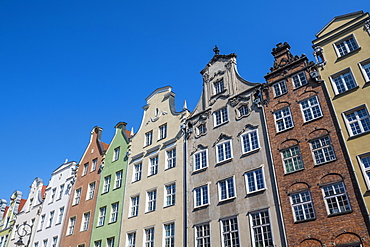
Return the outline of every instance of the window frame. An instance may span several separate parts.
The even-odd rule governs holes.
[[[136,231],[130,231],[132,232],[127,232],[126,235],[126,247],[135,247],[136,245]],[[132,236],[131,238],[129,237]]]
[[[118,160],[119,160],[120,152],[120,147],[116,147],[115,149],[114,147],[112,162],[114,162]]]
[[[300,222],[312,220],[316,219],[316,216],[313,203],[311,194],[309,190],[306,190],[302,191],[296,192],[289,194],[292,211],[294,222]],[[298,195],[299,197],[300,198],[296,198],[300,200],[299,202],[295,202],[293,196],[295,196]],[[304,219],[298,219],[299,213],[301,213],[303,218]],[[313,212],[309,212],[310,208]],[[308,193],[305,196],[304,193]],[[305,199],[309,199],[310,200],[305,200]],[[308,196],[309,198],[306,197]]]
[[[134,217],[138,216],[139,211],[140,195],[135,195],[130,197],[130,204],[129,219],[130,217]]]
[[[132,182],[136,182],[141,180],[142,178],[142,162],[138,163],[137,163],[133,165],[133,178]],[[141,169],[136,169],[139,168]]]
[[[234,217],[231,217],[220,219],[221,239],[221,241],[222,247],[239,247],[240,245],[239,223],[237,216],[232,216]],[[225,244],[225,240],[226,241],[229,240],[227,244]],[[235,227],[232,227],[233,225],[236,226],[236,230]],[[227,239],[224,238],[228,235]],[[226,222],[228,226],[225,226]],[[237,242],[234,241],[237,240]],[[231,221],[236,221],[234,222]]]
[[[246,186],[246,189],[247,195],[256,193],[266,190],[266,186],[264,170],[263,167],[259,167],[259,168],[248,171],[244,173],[244,177]],[[263,181],[262,187],[260,186],[258,182],[260,179],[261,178],[256,176],[262,176],[262,183]],[[250,179],[247,174],[251,174],[253,177],[252,181],[250,181]],[[251,189],[250,184],[253,183],[254,190]]]
[[[357,155],[357,159],[361,169],[366,184],[367,190],[368,192],[370,189],[370,152],[368,152],[363,154]],[[369,159],[365,164],[363,159],[366,159],[364,158]],[[366,167],[366,166],[368,162],[368,167]]]
[[[299,145],[296,145],[289,147],[282,150],[280,152],[284,168],[284,173],[287,174],[302,170],[304,169],[304,165],[300,149]],[[287,166],[290,165],[292,165],[293,170],[289,171],[288,172]],[[298,148],[298,154],[295,154],[293,149],[296,149],[294,148]],[[286,157],[283,156],[285,156],[284,153],[288,151],[290,156]],[[297,165],[297,161],[298,163],[300,162],[301,167],[298,167]],[[291,161],[291,163],[289,164],[286,163],[289,161]]]
[[[292,76],[291,77],[294,89],[297,89],[303,86],[308,84],[308,80],[305,72],[303,71],[297,73]],[[304,79],[302,81],[302,76],[301,76],[302,74]]]
[[[229,122],[229,119],[227,106],[220,109],[214,111],[213,113],[214,127],[216,127],[220,126]]]
[[[76,216],[73,216],[69,218],[68,227],[67,233],[66,235],[68,236],[73,235],[76,222]]]
[[[260,145],[259,138],[258,129],[253,129],[255,130],[251,130],[244,133],[240,136],[241,141],[242,153],[245,154],[253,152],[260,149]],[[255,147],[255,142],[257,142],[257,147]],[[253,138],[255,137],[251,135],[255,135],[255,136],[256,139]],[[245,141],[247,137],[247,142]],[[247,145],[247,143],[248,144],[248,148]],[[249,149],[248,151],[247,148]]]
[[[370,58],[367,59],[358,63],[358,65],[366,83],[370,82]],[[369,70],[368,72],[365,70]],[[367,66],[366,67],[366,68],[363,67]]]
[[[147,247],[154,247],[155,239],[155,229],[153,225],[152,227],[148,227],[144,229],[144,246]]]
[[[111,175],[106,176],[104,178],[103,187],[102,194],[108,193],[110,190],[111,179]]]
[[[148,146],[152,144],[153,142],[153,130],[146,132],[145,135],[144,142],[145,140],[144,145],[144,146]]]
[[[106,213],[107,209],[106,211],[106,206],[102,206],[104,207],[100,207],[99,210],[99,214],[97,223],[97,227],[103,226],[105,223]]]
[[[83,176],[87,175],[89,164],[88,162],[84,164],[83,167],[82,176]]]
[[[280,81],[279,81],[273,84],[272,86],[274,94],[274,98],[279,97],[287,93],[288,91],[286,83],[286,80],[282,80]]]
[[[214,95],[216,95],[222,93],[224,90],[225,92],[226,87],[225,89],[225,84],[223,79],[219,79],[221,80],[218,80],[213,83]]]
[[[333,147],[331,139],[329,135],[326,135],[309,141],[315,165],[320,165],[336,160],[336,157],[334,147]],[[313,143],[319,141],[321,146],[317,148],[314,149]],[[325,139],[328,138],[329,142],[329,144],[324,143],[325,145],[322,144],[324,139]],[[325,160],[319,163],[317,158],[323,159]],[[325,157],[328,156],[329,153],[330,157],[329,158]],[[316,157],[319,156],[321,157]],[[320,154],[321,152],[321,156]]]
[[[176,160],[177,156],[176,156],[177,154],[176,147],[168,150],[166,150],[166,170],[172,168],[176,167]]]
[[[123,171],[124,170],[120,170],[115,173],[116,174],[115,177],[115,185],[114,189],[117,189],[122,187]]]
[[[360,47],[354,35],[355,34],[352,34],[340,40],[333,43],[334,49],[338,58],[340,58],[357,50],[361,48]],[[352,49],[349,47],[352,46],[354,45],[352,43],[350,46],[348,41],[351,40],[352,38],[355,43],[355,45],[358,47],[355,47]],[[339,47],[338,49],[338,46],[339,44],[343,44],[343,46],[341,46],[345,48],[345,52],[344,50],[342,55]]]
[[[119,208],[119,202],[114,202],[116,203],[112,203],[111,206],[110,219],[109,223],[113,223],[117,222],[118,218]]]
[[[156,211],[157,195],[157,189],[151,189],[146,192],[147,201],[146,205],[147,205],[146,209],[146,213],[147,213],[151,212]]]
[[[88,184],[88,191],[86,195],[86,200],[90,200],[94,198],[95,190],[96,186],[96,182],[95,181]]]
[[[237,197],[236,193],[235,180],[235,176],[231,176],[231,177],[226,178],[218,181],[217,184],[218,190],[218,194],[219,202],[223,202],[226,201],[231,200]],[[232,180],[232,190],[230,190],[229,186],[230,186],[229,180]],[[225,198],[223,198],[223,192],[225,192]],[[225,185],[225,188],[223,188],[223,185]],[[230,195],[230,192],[234,193]]]
[[[200,150],[196,152],[192,155],[193,157],[193,170],[194,172],[202,170],[208,168],[208,149],[203,149],[205,150]],[[197,160],[197,156],[199,155],[199,167],[197,170],[197,164],[198,164]]]
[[[350,67],[347,68],[334,74],[330,76],[330,79],[335,95],[339,95],[347,92],[353,89],[358,87],[358,85],[352,71]],[[343,87],[343,92],[342,89],[338,91],[338,86],[335,79],[340,78],[341,87]],[[352,82],[354,83],[353,87],[351,84],[351,82],[350,80],[346,80],[346,78],[348,79],[352,79]],[[352,86],[352,87],[349,87],[349,85]]]
[[[255,247],[265,247],[274,246],[274,241],[272,229],[271,224],[269,209],[265,209],[257,211],[249,212],[250,230],[251,230],[252,246]],[[256,243],[255,233],[256,234],[257,233],[260,232],[260,237],[262,237],[262,246],[261,243]],[[265,239],[265,238],[269,233],[271,236],[271,240],[266,245],[265,241],[269,239]],[[268,222],[266,224],[266,220],[262,221],[262,219],[266,218],[266,217],[262,218],[261,215],[263,213],[267,214],[267,218]],[[259,218],[255,220],[253,217],[254,215],[258,215]],[[260,229],[260,231],[256,232],[255,229]],[[258,220],[260,222],[255,222]],[[254,223],[259,223],[255,225]],[[264,231],[269,230],[266,232]]]
[[[346,125],[349,136],[352,137],[359,136],[370,132],[370,115],[368,110],[366,104],[364,104],[351,109],[346,111],[342,113],[343,118]],[[351,121],[348,120],[348,116],[352,114],[354,114],[356,119]],[[363,111],[367,114],[366,115],[365,117],[360,117],[358,112],[361,112],[359,111]],[[355,134],[352,128],[352,124],[356,124],[355,129],[356,127],[356,131],[362,131],[360,132]],[[366,125],[362,121],[367,120],[369,124],[368,130],[365,130]]]
[[[232,144],[231,140],[226,140],[222,142],[217,144],[215,147],[216,149],[216,163],[220,163],[225,162],[232,159],[233,157],[233,153]],[[230,153],[228,156],[227,148],[227,144],[229,144],[228,147]],[[222,154],[223,159],[221,161],[220,158],[220,154]],[[222,150],[219,149],[221,148]],[[223,152],[220,152],[221,151]]]
[[[194,226],[195,243],[195,247],[211,247],[211,229],[210,224],[209,222],[205,222],[207,223],[198,224]],[[202,232],[202,234],[201,236],[197,236],[200,235],[197,233]],[[204,229],[206,225],[208,229]],[[200,228],[202,229],[199,229]]]
[[[199,208],[208,206],[210,204],[209,191],[209,184],[205,184],[205,185],[200,186],[193,189],[193,196],[194,204],[194,208]],[[199,199],[201,200],[198,200]]]
[[[96,158],[92,160],[92,164],[90,172],[91,172],[95,171],[97,166],[98,160],[98,158]]]
[[[159,158],[159,156],[158,155],[154,155],[156,156],[149,157],[149,163],[148,172],[148,176],[152,176],[158,174]]]
[[[75,190],[73,201],[73,205],[71,206],[78,205],[80,203],[82,192],[82,187],[78,188]]]
[[[175,182],[169,183],[163,186],[165,187],[164,190],[165,192],[164,205],[165,203],[164,207],[168,207],[176,205],[176,183]]]
[[[344,214],[352,211],[351,203],[350,202],[346,188],[346,187],[343,181],[338,182],[321,186],[322,194],[323,194],[323,198],[327,212],[328,216],[342,214]],[[342,185],[342,187],[344,190],[344,192],[339,192],[339,193],[335,191],[335,194],[331,195],[325,195],[325,188],[331,187],[335,189],[337,188],[333,187],[337,185]],[[339,206],[338,205],[343,204],[343,202],[341,203],[339,203],[338,198],[342,196],[345,196],[345,198],[347,202],[348,209],[341,211],[340,211],[341,206]],[[333,199],[331,198],[335,198],[335,203],[337,204],[338,207],[336,208],[331,209],[329,204],[328,203],[328,199]],[[331,212],[331,210],[334,210],[338,212]]]
[[[166,138],[167,136],[167,123],[164,124],[158,127],[158,140],[161,140]]]
[[[91,219],[90,211],[83,213],[81,224],[81,227],[80,232],[83,232],[88,230],[89,229],[90,217]]]
[[[163,245],[164,247],[168,247],[175,246],[175,222],[168,222],[163,224]],[[169,229],[166,229],[166,227],[169,227]],[[168,233],[170,234],[167,234]]]
[[[277,133],[278,133],[294,128],[294,123],[291,111],[289,106],[288,106],[273,112],[275,123],[275,125]],[[280,130],[279,127],[280,126],[279,123],[282,122],[284,128]],[[288,110],[288,114],[286,114],[285,115],[284,110]],[[281,117],[277,118],[277,114],[281,114]],[[291,126],[287,125],[289,124],[289,119],[291,123]]]
[[[300,107],[304,123],[310,122],[322,117],[323,115],[323,114],[318,97],[316,94],[315,96],[308,98],[299,102]],[[320,114],[315,116],[315,112],[317,112],[317,110],[318,110]],[[314,99],[316,100],[316,104],[314,103],[312,103],[312,99]],[[304,108],[303,104],[305,104],[306,102],[308,106]],[[310,117],[310,119],[307,119],[307,117]],[[308,112],[309,116],[305,116],[307,115]]]

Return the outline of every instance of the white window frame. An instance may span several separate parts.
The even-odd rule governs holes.
[[[323,116],[323,115],[319,101],[317,96],[316,96],[300,101],[299,105],[300,104],[303,120],[304,118],[304,122],[309,122],[319,118]]]
[[[203,207],[209,205],[209,184],[207,184],[195,188],[193,189],[194,203],[194,208],[198,208]]]
[[[217,182],[218,190],[219,201],[221,202],[236,198],[235,178],[235,177],[233,176],[219,181]],[[225,197],[223,199],[223,190],[224,192]],[[232,190],[228,187],[232,186]]]
[[[87,175],[89,163],[88,162],[83,165],[83,169],[82,176],[83,176]]]
[[[274,96],[277,97],[278,97],[287,93],[288,92],[286,82],[287,81],[283,80],[278,82],[272,85],[274,93]]]
[[[224,91],[225,89],[224,80],[222,79],[223,80],[219,80],[215,82],[213,86],[214,86],[214,93],[215,95],[220,93]]]
[[[127,241],[126,247],[135,247],[136,245],[136,231],[131,231],[133,232],[127,232],[126,237],[127,235],[127,238],[126,243]]]
[[[233,159],[232,144],[231,140],[227,140],[223,142],[216,145],[216,157],[217,163],[225,162],[225,161]],[[230,152],[227,152],[227,150],[228,148]],[[221,156],[223,157],[220,157]]]
[[[153,132],[152,130],[145,133],[145,139],[144,139],[145,141],[144,146],[148,146],[152,144],[153,140]]]
[[[122,184],[123,170],[118,171],[116,172],[115,181],[115,189],[119,188],[123,185]]]
[[[102,240],[96,240],[98,241],[94,241],[94,247],[101,247],[102,245]]]
[[[68,236],[73,234],[74,233],[74,229],[76,221],[76,216],[72,216],[74,217],[70,217],[69,220],[67,235]]]
[[[65,185],[63,184],[61,184],[59,188],[59,195],[58,200],[62,199],[63,194]]]
[[[52,225],[55,214],[55,211],[54,210],[50,212],[49,215],[49,223],[47,227],[51,227]]]
[[[73,205],[78,205],[80,202],[82,192],[82,188],[81,187],[75,190],[73,202],[74,202]]]
[[[97,166],[98,158],[96,158],[92,160],[91,172],[95,171]]]
[[[47,247],[48,243],[48,239],[44,239],[43,242],[43,247]]]
[[[154,227],[149,227],[144,229],[144,246],[147,247],[154,247],[155,239],[155,231]]]
[[[344,182],[338,182],[340,183],[336,183],[327,185],[321,187],[325,204],[327,211],[328,215],[339,214],[349,212],[352,210],[350,202],[348,196],[346,188],[344,184]],[[331,188],[331,193],[330,191],[331,196],[325,193],[325,189],[328,189]],[[348,208],[341,209],[344,207],[339,205],[344,205],[344,204],[346,201]],[[337,205],[333,207],[333,203]]]
[[[267,247],[274,246],[273,239],[273,234],[270,219],[270,214],[268,209],[267,209],[259,211],[251,212],[250,211],[249,216],[251,229],[252,243],[253,247]],[[256,243],[257,240],[255,236],[256,233],[260,233],[260,237],[262,238],[262,243]],[[270,239],[265,237],[269,235],[270,234],[271,236],[270,241],[268,240]],[[267,219],[266,217],[267,214]],[[256,216],[255,218],[253,217]],[[267,243],[265,242],[268,241]]]
[[[89,183],[88,188],[88,193],[86,195],[86,200],[89,200],[94,198],[95,189],[96,185],[95,181],[91,183]]]
[[[159,133],[158,140],[160,140],[165,139],[167,136],[167,124],[168,123],[164,124],[160,126],[159,127],[158,135]]]
[[[335,151],[330,138],[328,135],[321,137],[310,141],[310,144],[312,152],[315,165],[319,165],[336,160]],[[316,148],[314,148],[314,143],[318,144]]]
[[[138,216],[139,211],[139,207],[140,197],[139,195],[135,195],[130,197],[130,208],[129,219],[130,217],[134,217]]]
[[[99,210],[99,216],[97,224],[98,228],[100,226],[103,226],[105,223],[106,213],[107,209],[106,211],[106,206],[102,207],[100,207]]]
[[[263,167],[260,167],[260,168],[249,171],[244,173],[245,182],[246,184],[246,188],[247,194],[251,194],[256,193],[260,191],[262,191],[266,189],[266,185]],[[261,185],[260,181],[262,177],[262,183]]]
[[[157,174],[158,172],[158,168],[159,158],[157,154],[156,156],[150,157],[149,158],[149,163],[148,176],[152,176]]]
[[[44,223],[46,218],[46,214],[42,214],[44,215],[41,215],[40,221],[38,229],[39,231],[43,229]]]
[[[238,247],[240,246],[240,242],[239,229],[237,215],[233,217],[225,218],[220,220],[221,237],[222,241],[222,247]]]
[[[204,123],[197,126],[197,135],[201,135],[206,133],[207,131],[206,124]]]
[[[360,47],[354,35],[352,34],[338,41],[333,44],[335,50],[338,57],[341,57],[354,51],[359,49]],[[355,46],[354,48],[350,41],[352,38],[355,44]],[[341,50],[338,46],[339,45],[341,45],[342,51]]]
[[[170,247],[175,246],[175,222],[171,222],[163,224],[163,243],[164,247]]]
[[[146,212],[151,212],[156,210],[157,196],[157,189],[151,189],[153,190],[148,190],[146,194],[147,198],[147,203]]]
[[[85,212],[83,215],[81,224],[81,228],[80,231],[82,231],[80,232],[87,231],[89,227],[90,217],[90,212]]]
[[[292,79],[293,85],[295,89],[296,89],[303,86],[308,84],[308,81],[306,75],[304,71],[302,71],[296,74],[291,77]]]
[[[57,188],[53,188],[51,192],[50,200],[49,203],[53,203],[56,195],[56,192]]]
[[[347,111],[343,113],[343,115],[347,128],[350,137],[355,136],[370,132],[370,117],[369,112],[366,106],[367,105],[362,105]],[[351,114],[351,120],[348,119]]]
[[[255,130],[248,131],[241,135],[242,153],[244,154],[252,152],[256,150],[260,149],[258,130],[259,129],[255,129]]]
[[[172,148],[172,149],[166,151],[166,169],[174,168],[176,165],[176,148]]]
[[[357,158],[361,168],[365,182],[367,186],[367,190],[370,190],[370,152],[369,152],[357,156]]]
[[[58,240],[58,236],[54,236],[52,240],[52,246],[50,247],[57,247]]]
[[[304,166],[300,150],[300,148],[298,145],[283,149],[285,150],[281,150],[281,155],[283,162],[284,166],[284,170],[285,174],[291,173],[297,171],[304,169]],[[292,168],[292,170],[288,169],[288,166]]]
[[[211,231],[209,222],[205,222],[207,223],[199,224],[194,226],[195,233],[195,247],[211,247],[211,240],[210,233]],[[199,234],[200,233],[202,234]]]
[[[351,68],[348,68],[330,76],[330,78],[335,94],[338,95],[346,92],[354,88],[358,87],[358,85],[352,72]],[[340,85],[338,84],[337,83],[337,82],[341,84]],[[352,84],[353,81],[353,86]]]
[[[370,58],[368,59],[367,59],[363,61],[358,63],[358,65],[362,73],[365,80],[365,83],[370,82]]]
[[[142,163],[140,162],[141,163],[134,164],[133,167],[133,180],[132,180],[133,182],[140,181],[142,177]]]
[[[206,169],[208,166],[208,149],[204,149],[206,150],[201,150],[193,154],[193,162],[194,166],[193,169],[194,171],[198,171],[204,169]],[[197,167],[199,163],[199,168],[197,168]]]
[[[314,207],[312,200],[312,198],[309,190],[304,190],[306,191],[302,191],[290,194],[290,199],[292,210],[294,221],[295,222],[299,222],[303,221],[312,220],[316,218]]]
[[[276,129],[277,132],[281,132],[292,128],[294,127],[294,124],[291,112],[290,107],[285,107],[285,108],[278,110],[273,113],[275,121]],[[279,123],[281,123],[283,124],[282,129],[279,129]],[[278,114],[282,116],[279,117],[277,116]],[[290,124],[291,122],[291,126]]]
[[[108,223],[112,223],[117,222],[118,218],[119,204],[119,202],[115,202],[117,203],[112,203],[111,205],[111,209],[110,222]]]
[[[113,237],[109,237],[111,238],[107,238],[107,247],[114,247],[115,238]]]
[[[164,190],[165,192],[164,205],[165,203],[164,207],[167,207],[172,206],[176,204],[176,184],[175,182],[171,182],[173,183],[166,184]]]
[[[57,224],[61,224],[62,223],[65,209],[64,207],[60,207],[59,210],[58,219]]]
[[[248,115],[250,111],[248,107],[248,105],[244,104],[240,106],[239,106],[237,110],[238,110],[240,118],[241,117],[246,116]]]
[[[213,112],[214,123],[214,127],[216,127],[224,124],[228,122],[229,120],[228,114],[228,110],[227,107],[223,107],[225,108],[222,108]]]
[[[119,160],[120,151],[120,147],[118,147],[114,149],[113,156],[113,161],[112,159],[113,162]]]
[[[104,177],[103,191],[102,194],[107,193],[110,191],[111,175]]]

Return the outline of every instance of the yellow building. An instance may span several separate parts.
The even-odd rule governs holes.
[[[351,13],[335,17],[320,31],[316,34],[316,38],[313,42],[314,52],[320,70],[321,78],[325,83],[329,93],[350,157],[353,166],[356,174],[365,203],[369,212],[370,206],[370,118],[369,114],[370,100],[370,19],[369,14],[362,11]]]

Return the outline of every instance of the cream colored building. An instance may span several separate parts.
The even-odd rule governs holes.
[[[183,161],[184,135],[182,127],[188,114],[186,109],[176,113],[175,104],[175,96],[170,85],[157,89],[146,98],[146,104],[143,108],[144,112],[141,125],[136,134],[132,137],[131,148],[129,152],[129,163],[127,173],[125,199],[122,221],[120,246],[162,246],[166,247],[175,246],[184,246],[184,236],[183,232],[184,226],[184,172]]]
[[[324,80],[334,107],[347,148],[349,152],[350,158],[357,176],[361,191],[368,209],[368,211],[370,207],[370,119],[369,111],[370,103],[370,19],[369,14],[362,11],[351,13],[335,17],[320,31],[316,34],[316,38],[313,42],[314,52],[319,68],[322,80]]]
[[[188,226],[187,230],[188,246],[200,247],[249,246],[257,247],[262,246],[286,246],[284,239],[284,228],[282,224],[274,170],[272,165],[263,111],[260,100],[260,84],[246,81],[237,72],[235,54],[225,55],[219,55],[215,47],[216,54],[201,72],[203,76],[203,89],[201,97],[196,107],[187,120],[187,136],[186,141],[187,149],[187,184]]]

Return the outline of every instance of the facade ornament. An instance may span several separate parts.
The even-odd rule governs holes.
[[[366,21],[364,25],[365,30],[367,31],[370,36],[370,19]]]
[[[225,67],[229,70],[231,70],[233,62],[235,65],[235,61],[233,60],[229,60],[225,65]]]
[[[208,72],[205,72],[203,75],[203,80],[204,82],[208,82],[209,80],[209,76]]]
[[[219,50],[217,45],[215,45],[215,48],[213,50],[215,54],[215,55],[219,55],[220,50]]]
[[[323,48],[319,46],[315,46],[314,49],[313,55],[314,55],[316,62],[318,66],[323,67],[326,63],[324,56],[324,52]]]

